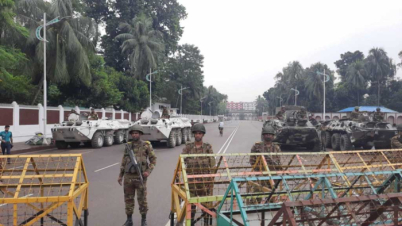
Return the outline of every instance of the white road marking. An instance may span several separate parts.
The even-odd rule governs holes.
[[[227,139],[220,149],[216,154],[220,154],[222,150],[223,150],[225,146],[231,138],[235,133],[237,131],[238,127],[236,127],[236,128]]]
[[[98,172],[105,169],[109,168],[116,165],[120,164],[120,162],[117,162],[117,163],[104,167],[100,169],[94,171],[94,172]]]
[[[29,194],[27,195],[20,198],[23,198],[33,196],[33,194]],[[8,203],[4,204],[1,204],[0,207],[8,205],[6,204]]]
[[[232,141],[237,132],[239,127],[236,128],[238,129],[235,129],[233,134],[230,140],[225,149],[221,154],[227,153],[226,152]]]
[[[15,167],[9,169],[16,169],[24,167],[22,166],[18,166],[20,167]]]

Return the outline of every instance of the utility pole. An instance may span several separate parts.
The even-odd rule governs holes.
[[[201,113],[200,115],[202,115],[202,105],[203,99],[204,99],[208,96],[206,96],[200,99]]]
[[[189,88],[190,87],[187,87],[183,88],[181,84],[181,87],[178,92],[180,94],[181,98],[180,113],[182,115],[183,115],[182,108],[182,91]]]
[[[153,73],[150,67],[150,73],[146,75],[146,80],[149,81],[150,85],[150,94],[149,107],[151,111],[152,109],[151,110],[152,103],[152,74],[155,74],[159,71],[154,71]]]
[[[295,106],[297,106],[297,97],[300,93],[297,89],[297,87],[293,88],[290,89],[294,91],[295,91]]]
[[[211,111],[212,107],[211,109],[211,103],[214,101],[212,101],[208,103],[210,110],[210,117],[211,115]]]
[[[325,68],[323,73],[322,73],[318,71],[317,72],[316,71],[317,75],[322,75],[323,77],[323,119],[325,122],[326,106],[326,87],[325,83],[329,81],[330,78],[329,75],[325,74]]]
[[[46,13],[44,13],[44,23],[43,27],[44,35],[44,73],[43,83],[44,93],[44,135],[43,144],[48,144],[47,139],[47,133],[46,129],[47,125],[47,88],[46,67],[47,69],[46,62],[46,45],[47,47],[46,40]]]

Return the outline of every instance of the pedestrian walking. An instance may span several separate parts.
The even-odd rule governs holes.
[[[11,154],[11,150],[13,146],[13,142],[12,133],[13,132],[9,131],[10,127],[9,125],[6,125],[4,131],[0,132],[1,144],[2,154],[5,155],[9,155]],[[10,164],[10,158],[8,158],[7,161],[8,164]]]

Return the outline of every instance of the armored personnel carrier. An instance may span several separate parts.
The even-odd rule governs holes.
[[[311,121],[308,120],[307,116],[307,112],[302,112],[303,107],[299,106],[284,106],[285,111],[284,116],[282,120],[276,119],[272,119],[265,122],[263,126],[270,124],[276,131],[276,137],[274,141],[278,143],[284,149],[294,149],[298,147],[305,147],[309,151],[321,151],[322,147],[321,139],[321,132],[319,129],[319,125],[313,125]]]
[[[153,111],[148,110],[146,113],[141,115],[141,119],[134,123],[138,124],[143,127],[144,133],[141,137],[145,140],[153,142],[157,142],[166,141],[168,147],[172,148],[179,145],[183,144],[191,139],[191,123],[189,119],[172,114],[172,116],[165,117],[161,117],[161,113],[159,110]],[[151,116],[150,117],[149,112],[152,112]]]
[[[64,149],[69,147],[75,148],[80,146],[81,142],[83,142],[85,146],[91,146],[94,148],[100,148],[103,146],[110,146],[114,144],[121,144],[124,140],[128,140],[128,129],[133,123],[127,120],[107,120],[103,119],[95,120],[88,120],[86,115],[70,114],[69,120],[55,126],[51,130],[54,141],[55,139],[55,144],[58,149]]]
[[[386,122],[374,122],[371,117],[362,113],[358,120],[350,120],[349,118],[331,121],[324,127],[325,135],[325,139],[324,144],[325,146],[334,150],[352,150],[360,148],[367,149],[383,149],[390,148],[390,140],[397,132],[396,127]]]

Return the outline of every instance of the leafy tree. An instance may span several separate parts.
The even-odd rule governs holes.
[[[130,21],[141,14],[151,17],[153,21],[152,28],[162,33],[165,46],[165,54],[166,56],[175,51],[178,41],[183,33],[183,29],[180,25],[180,21],[185,18],[187,14],[184,7],[175,0],[116,0],[109,3],[109,11],[104,20],[106,24],[106,34],[102,38],[102,47],[105,51],[105,60],[108,65],[113,67],[119,71],[126,71],[130,68],[127,62],[127,56],[123,55],[119,50],[119,43],[115,41],[115,37],[121,33],[121,31],[118,27],[120,23],[126,23]]]
[[[372,85],[374,82],[377,87],[377,105],[380,106],[381,90],[381,86],[385,86],[388,80],[394,77],[396,70],[396,68],[391,59],[387,55],[387,54],[383,49],[379,48],[374,48],[369,51],[369,54],[365,60],[366,65],[368,73],[370,77]]]
[[[357,61],[363,61],[364,57],[364,54],[361,52],[357,50],[358,51],[352,52],[349,51],[343,54],[341,54],[341,59],[335,62],[335,64],[337,68],[337,73],[341,76],[341,80],[342,82],[346,81],[347,74],[348,68],[351,64]]]
[[[363,61],[357,61],[349,65],[346,76],[346,80],[351,90],[356,90],[357,96],[357,104],[359,107],[360,103],[360,92],[366,88],[367,86],[367,80],[368,78],[366,69]]]
[[[261,116],[263,112],[267,111],[268,109],[268,105],[267,101],[263,97],[259,95],[258,97],[257,95],[256,102],[256,112],[258,116]]]
[[[145,17],[143,15],[132,19],[131,23],[121,23],[119,27],[122,31],[126,31],[128,33],[123,33],[118,35],[115,39],[123,41],[121,46],[123,54],[128,55],[128,59],[130,66],[132,74],[134,74],[136,78],[141,78],[141,76],[145,76],[151,69],[156,69],[158,59],[164,47],[163,43],[161,41],[161,32],[152,29],[152,19]]]

